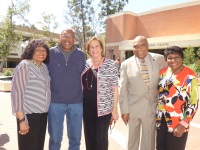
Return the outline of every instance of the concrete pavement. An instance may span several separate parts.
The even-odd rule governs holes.
[[[11,108],[10,93],[11,92],[0,92],[0,150],[17,150],[17,136],[16,131],[17,133],[16,126],[16,122],[15,118],[12,114]],[[109,130],[109,150],[124,150],[125,148],[126,142],[126,127],[120,118],[119,120],[112,131],[112,133],[111,134]],[[191,126],[186,147],[186,150],[200,150],[200,146],[199,142],[200,138],[200,111],[199,109],[193,120],[191,124]],[[64,133],[61,150],[67,150],[68,143],[67,136],[66,128],[64,128]],[[47,131],[46,137],[44,150],[48,150],[48,142],[49,136]],[[82,132],[81,149],[81,150],[85,150],[85,145],[83,133]]]

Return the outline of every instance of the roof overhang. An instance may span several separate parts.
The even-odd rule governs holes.
[[[187,35],[177,35],[161,37],[149,38],[147,38],[149,45],[149,49],[165,49],[166,47],[175,45],[181,47],[186,47],[190,46],[195,47],[200,47],[200,34],[191,34]],[[119,50],[132,50],[133,48],[132,49],[133,44],[133,40],[127,40],[123,41],[115,43],[107,43],[106,46],[108,47],[115,46],[119,46]]]

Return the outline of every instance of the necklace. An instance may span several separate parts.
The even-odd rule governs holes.
[[[91,90],[93,86],[96,81],[95,78],[96,80],[97,76],[98,69],[93,69],[89,68],[91,69],[87,70],[86,77],[86,86],[89,91]],[[89,84],[89,79],[92,79],[91,80],[91,81]],[[93,73],[91,74],[91,76],[89,72]],[[87,77],[89,76],[89,78]]]
[[[94,76],[92,72],[92,76],[90,86],[89,85],[88,81],[89,83],[88,78],[88,76],[90,69],[87,71],[86,78],[86,85],[88,90],[90,91],[92,89],[92,85]]]
[[[37,66],[38,68],[42,65],[40,63],[40,65],[35,62],[35,60],[32,60],[33,64]]]

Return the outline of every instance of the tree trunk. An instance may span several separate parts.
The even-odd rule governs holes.
[[[6,60],[5,58],[2,58],[2,61],[0,65],[0,72],[4,71],[3,70],[4,62],[5,64]]]

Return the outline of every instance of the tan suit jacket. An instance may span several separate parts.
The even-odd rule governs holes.
[[[150,80],[150,87],[147,86],[143,80],[140,73],[135,56],[133,56],[130,58],[124,61],[121,65],[121,72],[119,86],[120,86],[119,95],[119,101],[121,113],[122,114],[130,113],[129,114],[130,117],[143,118],[147,115],[147,110],[150,109],[149,111],[153,113],[154,115],[156,112],[156,107],[158,99],[158,94],[157,87],[159,80],[159,70],[167,66],[163,56],[159,54],[152,53],[148,53],[152,67],[152,74]]]

